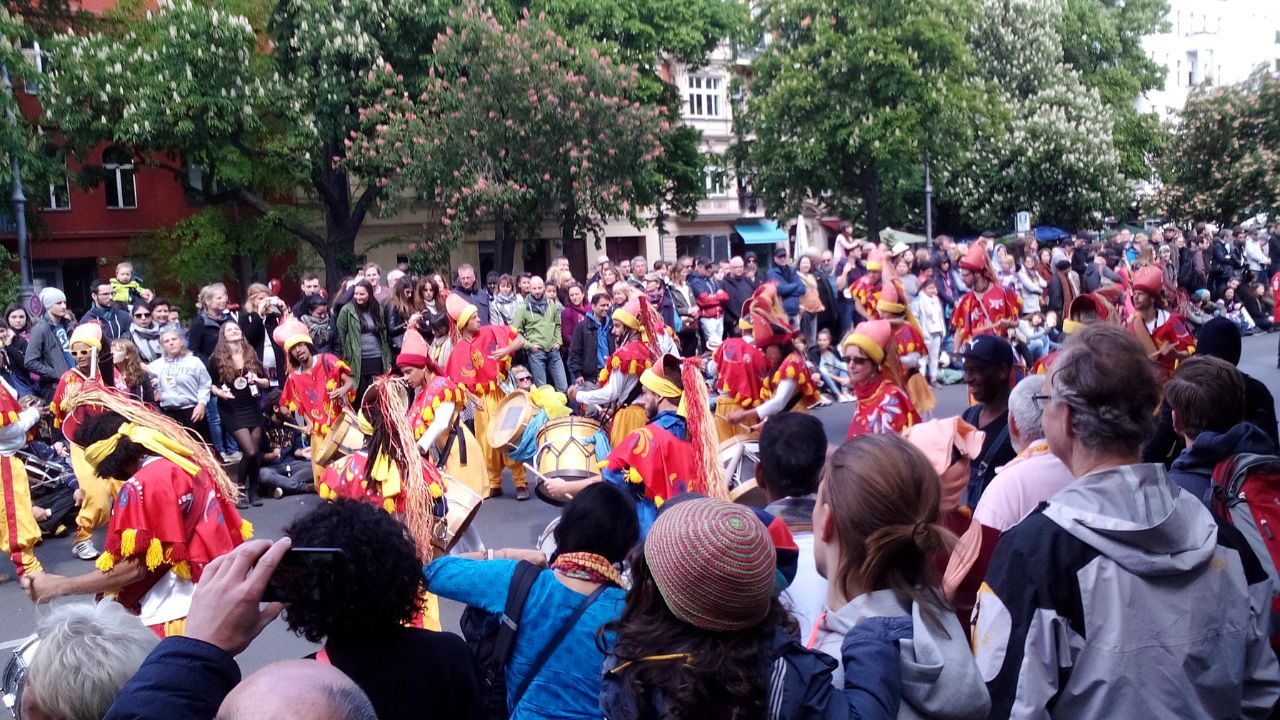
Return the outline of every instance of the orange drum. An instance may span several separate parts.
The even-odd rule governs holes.
[[[325,466],[338,457],[356,452],[364,446],[365,437],[359,428],[355,413],[349,409],[344,409],[332,425],[330,430],[314,453],[314,462],[320,466]]]
[[[533,464],[540,475],[568,480],[582,479],[598,475],[599,471],[595,449],[594,436],[603,429],[599,423],[589,418],[571,416],[550,421],[543,425],[538,434],[539,449]]]
[[[490,447],[515,449],[522,439],[524,431],[537,409],[532,402],[527,392],[518,390],[511,393],[500,402],[493,416],[490,420],[487,429]]]

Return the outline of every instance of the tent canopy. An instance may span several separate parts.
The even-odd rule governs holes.
[[[887,245],[891,246],[900,242],[910,245],[925,244],[927,240],[926,236],[907,233],[903,231],[886,228],[879,232],[880,240]]]
[[[1040,242],[1053,242],[1063,240],[1070,237],[1070,233],[1059,228],[1048,226],[1039,226],[1034,229],[1036,239]]]
[[[758,221],[746,221],[734,223],[733,228],[742,237],[745,244],[754,245],[767,244],[771,245],[785,242],[789,239],[787,233],[780,229],[775,222],[764,220]]]

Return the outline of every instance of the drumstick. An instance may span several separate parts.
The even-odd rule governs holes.
[[[301,426],[288,422],[283,422],[282,425],[299,431],[305,433],[309,432],[309,427],[305,426]]]

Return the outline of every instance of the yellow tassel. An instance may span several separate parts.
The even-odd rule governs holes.
[[[786,370],[786,377],[793,380],[796,376],[795,367],[788,367]]]
[[[148,547],[145,558],[145,562],[148,570],[154,570],[164,563],[164,547],[158,539],[153,538]]]
[[[181,579],[186,580],[191,580],[191,572],[189,564],[185,561],[175,564],[171,569],[174,574]]]
[[[383,504],[384,510],[390,514],[394,514],[396,511],[396,506],[394,500],[390,498],[385,498]]]
[[[440,485],[436,483],[432,483],[430,486],[430,493],[434,499],[438,499],[443,495]]]
[[[111,552],[103,552],[96,561],[96,568],[103,572],[109,572],[115,566],[116,558]]]
[[[621,369],[621,359],[615,355],[612,359],[611,365],[616,369]]]
[[[432,399],[431,406],[432,409],[438,409],[441,403],[439,397]],[[425,409],[424,411],[424,417],[425,415]]]
[[[254,529],[250,522],[242,519],[241,524],[240,532],[242,540],[247,541],[253,537]]]
[[[643,478],[640,474],[637,469],[633,467],[629,467],[625,472],[625,477],[627,482],[635,484],[643,484]]]
[[[128,557],[133,555],[136,551],[136,537],[137,533],[136,529],[127,529],[122,533],[120,545],[120,552],[123,557]]]
[[[665,501],[661,495],[659,495],[654,498],[654,503],[656,508],[661,508]]]

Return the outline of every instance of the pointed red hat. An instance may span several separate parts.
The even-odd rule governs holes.
[[[1162,270],[1156,266],[1147,266],[1140,269],[1135,273],[1132,285],[1133,289],[1140,291],[1153,296],[1160,296],[1164,287],[1164,276]]]
[[[396,357],[395,362],[398,367],[405,368],[429,368],[434,373],[439,374],[440,370],[437,364],[431,359],[429,351],[429,344],[416,328],[408,328],[404,333],[401,351]]]
[[[299,343],[314,345],[313,340],[305,324],[294,318],[290,318],[283,321],[272,333],[273,340],[283,348],[286,353]]]

